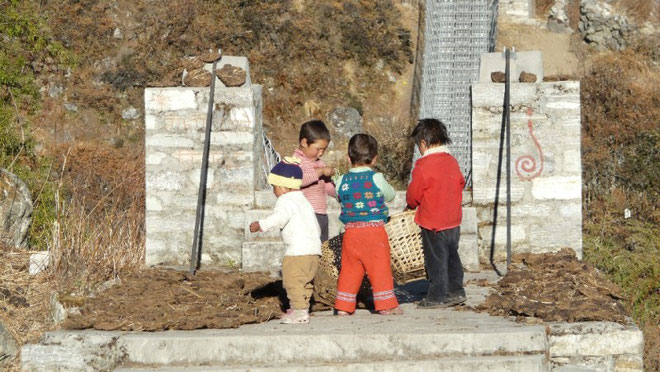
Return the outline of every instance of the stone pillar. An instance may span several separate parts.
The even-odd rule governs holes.
[[[145,89],[146,167],[146,265],[166,264],[171,265],[189,265],[195,220],[202,154],[210,88],[182,87]],[[262,182],[261,157],[262,149],[261,86],[251,84],[249,77],[242,87],[226,88],[217,79],[214,100],[214,115],[211,136],[201,260],[203,265],[239,266],[241,261],[241,248],[244,233],[243,228],[245,212],[253,207],[255,187]],[[221,62],[228,58],[235,62],[237,57],[223,57]],[[247,60],[242,57],[243,62],[247,68]]]
[[[556,251],[564,247],[573,248],[582,258],[582,244],[581,143],[580,90],[579,81],[530,84],[516,83],[511,84],[511,157],[512,249],[514,253],[523,252],[543,253]],[[490,252],[500,136],[504,90],[504,84],[479,83],[472,86],[473,158],[473,205],[478,208],[480,260],[487,263]],[[495,260],[502,261],[506,254],[506,196],[505,159],[503,159],[496,233]]]

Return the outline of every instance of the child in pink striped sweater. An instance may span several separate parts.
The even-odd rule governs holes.
[[[335,197],[335,187],[331,179],[335,172],[333,168],[325,165],[320,159],[327,148],[331,139],[329,131],[323,122],[319,120],[311,120],[304,123],[301,127],[299,137],[299,147],[294,151],[294,156],[301,159],[301,163],[299,164],[303,171],[302,188],[303,193],[312,206],[321,229],[321,241],[327,241],[328,235],[327,196]]]

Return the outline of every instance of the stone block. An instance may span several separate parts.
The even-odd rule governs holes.
[[[532,194],[535,199],[544,200],[568,200],[572,199],[581,200],[581,191],[582,187],[581,182],[581,176],[557,176],[553,177],[543,177],[535,178],[532,182]]]
[[[574,221],[582,221],[582,205],[578,203],[566,204],[562,203],[559,207],[559,212],[560,216],[570,219]]]
[[[213,146],[246,146],[251,149],[253,144],[255,140],[255,135],[250,132],[224,131],[219,132],[211,133],[211,137],[210,144]],[[204,136],[202,133],[200,136],[200,141],[203,142]]]
[[[527,240],[527,234],[524,226],[518,225],[511,225],[511,240],[512,244],[521,243]],[[501,246],[506,245],[506,236],[507,232],[506,225],[501,223],[497,225],[495,237],[495,241],[496,245]],[[484,226],[479,229],[479,237],[484,241],[490,244],[492,236],[493,226]]]
[[[480,83],[472,84],[472,107],[493,107],[502,106],[503,104],[505,85],[496,83]],[[516,84],[512,84],[511,89],[510,104],[513,106],[528,104],[535,101],[537,98],[537,84],[525,84],[520,83]]]
[[[153,114],[170,111],[187,110],[192,110],[197,109],[196,93],[196,89],[192,88],[166,87],[168,88],[145,88],[145,109],[148,114]]]
[[[473,182],[473,203],[476,205],[485,205],[494,204],[497,189],[496,188],[496,179],[479,179],[475,178]],[[525,186],[512,184],[511,187],[511,202],[514,203],[521,201],[525,193]],[[504,177],[503,175],[499,191],[499,203],[501,205],[506,203],[506,186]],[[485,187],[481,185],[494,185],[491,187]]]
[[[145,159],[146,165],[160,165],[163,160],[168,156],[166,153],[157,151],[149,151],[151,152],[147,153]]]
[[[220,85],[216,85],[216,89],[214,95],[215,110],[220,112],[223,108],[240,107],[249,107],[256,106],[256,99],[260,100],[260,96],[257,97],[256,93],[261,91],[260,86],[254,85],[248,87],[230,88],[224,87]],[[198,101],[203,105],[205,111],[208,104],[208,92],[205,91],[198,94]]]
[[[462,207],[462,221],[460,226],[461,230],[461,234],[477,234],[477,223],[478,225],[477,216],[477,209],[474,207]]]
[[[31,254],[29,258],[29,267],[28,271],[30,275],[35,275],[41,272],[47,268],[49,264],[50,260],[50,256],[48,251],[42,251],[44,252],[39,252]]]
[[[240,194],[235,191],[230,190],[226,190],[215,193],[215,200],[218,205],[222,205],[230,208],[234,207],[247,208],[252,207],[254,202],[254,198],[253,194],[244,192],[250,188],[248,187]]]
[[[169,114],[164,116],[161,120],[160,125],[155,128],[159,133],[167,132],[170,133],[186,133],[191,134],[205,131],[206,126],[207,114],[200,112],[196,112],[194,113],[188,113],[184,115],[178,114],[180,115]],[[211,128],[213,130],[219,128]]]
[[[464,234],[462,230],[459,242],[459,254],[461,261],[463,267],[465,271],[476,272],[480,270],[479,257],[479,251],[477,235],[475,234]]]
[[[281,242],[266,241],[268,242],[244,242],[242,245],[242,271],[257,271],[278,270],[280,269],[285,250],[284,243],[280,241]]]
[[[184,186],[186,179],[185,175],[180,173],[169,171],[164,171],[155,173],[148,172],[146,175],[146,190],[157,190],[170,191],[181,190]]]
[[[636,354],[625,354],[623,355],[616,355],[614,362],[614,369],[618,372],[643,372],[643,359],[642,355]]]
[[[196,169],[188,173],[188,182],[198,187],[200,183],[201,177],[201,169]],[[207,176],[206,185],[207,191],[213,188],[215,184],[214,180],[215,170],[212,168],[208,168],[206,178]]]
[[[194,148],[196,143],[194,139],[182,135],[164,134],[154,134],[146,136],[145,143],[148,154],[153,150],[149,148]],[[199,144],[203,143],[203,139]]]
[[[202,161],[203,153],[201,149],[197,149],[193,150],[189,149],[180,149],[172,152],[172,157],[182,163],[189,163],[193,166],[200,167]],[[209,151],[209,155],[208,159],[209,165],[217,164],[222,163],[226,156],[223,152],[217,151]]]
[[[582,169],[581,162],[581,154],[578,148],[575,150],[568,150],[564,151],[563,156],[563,173],[570,173],[581,174]]]
[[[145,130],[148,131],[154,130],[157,128],[158,122],[158,117],[154,115],[150,114],[146,114],[148,115],[145,115]]]
[[[628,354],[643,355],[643,339],[642,332],[634,325],[626,326],[609,322],[581,322],[577,323],[561,323],[549,325],[550,333],[548,337],[550,356],[606,356]]]
[[[227,115],[222,116],[218,115],[214,120],[218,118],[222,121],[218,127],[219,130],[232,131],[252,131],[256,124],[254,108],[250,107],[232,107]]]
[[[512,206],[511,210],[513,218],[520,217],[524,218],[529,217],[546,217],[550,215],[554,211],[550,205],[537,202],[534,203],[526,204],[517,204]]]
[[[0,320],[0,356],[14,356],[18,351],[19,347],[17,341]]]

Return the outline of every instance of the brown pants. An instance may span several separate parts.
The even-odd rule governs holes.
[[[318,269],[320,256],[316,255],[305,255],[303,256],[285,256],[283,260],[282,266],[283,286],[286,291],[290,304],[290,308],[298,310],[309,310],[309,302],[313,292],[313,286],[312,282]]]

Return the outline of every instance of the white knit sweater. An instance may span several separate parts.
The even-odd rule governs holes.
[[[278,197],[272,214],[263,219],[259,220],[260,227],[264,231],[277,227],[281,230],[283,240],[286,246],[285,256],[314,255],[321,255],[320,228],[314,210],[309,202],[301,191],[290,191]]]

